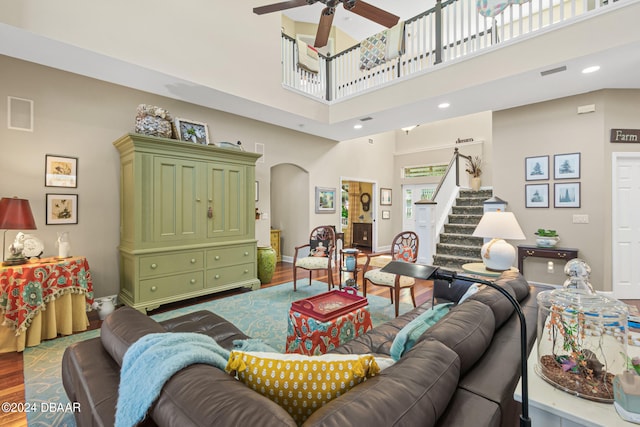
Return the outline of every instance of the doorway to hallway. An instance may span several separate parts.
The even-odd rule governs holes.
[[[373,181],[369,181],[356,178],[341,178],[341,227],[345,237],[344,247],[356,247],[371,251],[375,251],[377,247],[376,205],[378,201],[377,194],[377,183]]]

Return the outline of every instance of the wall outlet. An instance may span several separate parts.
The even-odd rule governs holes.
[[[573,223],[576,224],[588,224],[589,222],[589,216],[585,214],[574,214],[573,217]]]

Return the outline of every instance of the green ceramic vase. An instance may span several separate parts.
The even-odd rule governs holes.
[[[258,273],[258,278],[262,284],[270,283],[272,279],[275,270],[276,264],[276,253],[274,249],[269,246],[265,247],[258,247],[257,255]]]

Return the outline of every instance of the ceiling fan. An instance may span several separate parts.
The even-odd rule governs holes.
[[[291,0],[254,8],[253,12],[259,15],[269,13],[280,11],[301,6],[313,4],[319,2],[326,5],[321,14],[315,41],[313,47],[322,47],[326,45],[328,40],[336,7],[338,3],[342,3],[345,9],[386,27],[391,28],[399,21],[399,17],[375,6],[360,0]]]

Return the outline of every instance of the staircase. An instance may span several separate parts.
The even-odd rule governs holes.
[[[440,234],[440,241],[436,246],[436,252],[434,256],[434,265],[453,270],[462,271],[462,265],[467,263],[482,262],[480,251],[484,242],[483,238],[471,236],[483,214],[483,202],[493,196],[492,190],[485,190],[475,191],[463,189],[456,200],[456,203],[448,217],[448,224],[444,224],[444,232]]]

